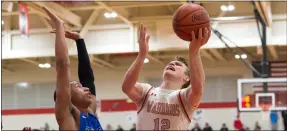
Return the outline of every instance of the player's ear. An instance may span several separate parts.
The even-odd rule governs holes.
[[[190,80],[190,77],[186,75],[184,78],[184,82],[186,82]]]

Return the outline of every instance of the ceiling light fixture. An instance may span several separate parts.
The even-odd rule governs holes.
[[[117,13],[115,12],[110,13],[106,12],[105,14],[104,12],[104,16],[107,18],[116,18],[117,17]]]
[[[51,64],[50,63],[47,63],[43,64],[39,64],[38,66],[41,68],[50,68],[51,66]]]
[[[223,11],[231,11],[235,10],[235,6],[234,5],[230,5],[226,6],[227,5],[223,5],[219,8]]]
[[[147,58],[145,58],[144,61],[144,63],[149,63],[149,59]]]

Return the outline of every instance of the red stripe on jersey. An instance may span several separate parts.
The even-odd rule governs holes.
[[[178,96],[180,104],[184,113],[186,116],[189,122],[191,122],[191,120],[188,115],[185,108],[183,103],[182,100],[180,93],[181,92],[180,90]]]
[[[141,107],[137,113],[138,115],[142,109],[143,108],[148,95],[150,91],[153,87],[151,87],[147,92],[144,98],[144,100],[141,106]]]

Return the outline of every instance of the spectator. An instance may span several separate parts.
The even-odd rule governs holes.
[[[118,127],[116,130],[117,131],[125,131],[123,129],[119,124]]]
[[[271,110],[270,115],[271,129],[274,131],[276,131],[278,128],[278,115],[276,111],[272,111]]]
[[[247,127],[246,126],[245,131],[250,131],[250,129],[251,128]]]
[[[136,131],[136,124],[134,123],[132,129],[131,127],[130,131]]]
[[[255,123],[255,127],[254,131],[260,131],[261,129],[261,127],[258,122]]]
[[[282,117],[283,119],[283,123],[285,131],[287,131],[287,110],[285,110],[281,112]]]
[[[228,131],[228,129],[225,123],[223,123],[221,128],[220,131]]]
[[[201,130],[198,123],[195,123],[195,125],[193,129],[190,131],[201,131]]]
[[[44,127],[44,131],[49,131],[50,129],[50,127],[48,123],[46,122]]]
[[[106,125],[106,130],[113,130],[111,125],[109,124]]]
[[[32,128],[30,127],[25,127],[21,130],[24,131],[32,131]]]
[[[240,115],[238,112],[237,117],[237,119],[235,120],[233,124],[235,129],[240,130],[244,130],[243,127],[243,125],[240,119]]]
[[[206,121],[205,126],[203,129],[203,131],[212,131],[212,129],[208,123]]]

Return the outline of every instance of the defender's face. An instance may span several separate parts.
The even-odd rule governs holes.
[[[88,107],[91,103],[92,99],[91,98],[91,94],[89,90],[90,89],[86,87],[82,87],[82,86],[79,82],[73,81],[71,83],[70,81],[71,87],[72,103],[77,106],[81,106],[83,108]]]
[[[185,73],[187,69],[186,65],[183,63],[179,61],[172,61],[164,68],[164,72],[163,74],[164,76],[169,75],[170,75],[176,78],[181,78],[183,79],[187,77],[187,75]]]

